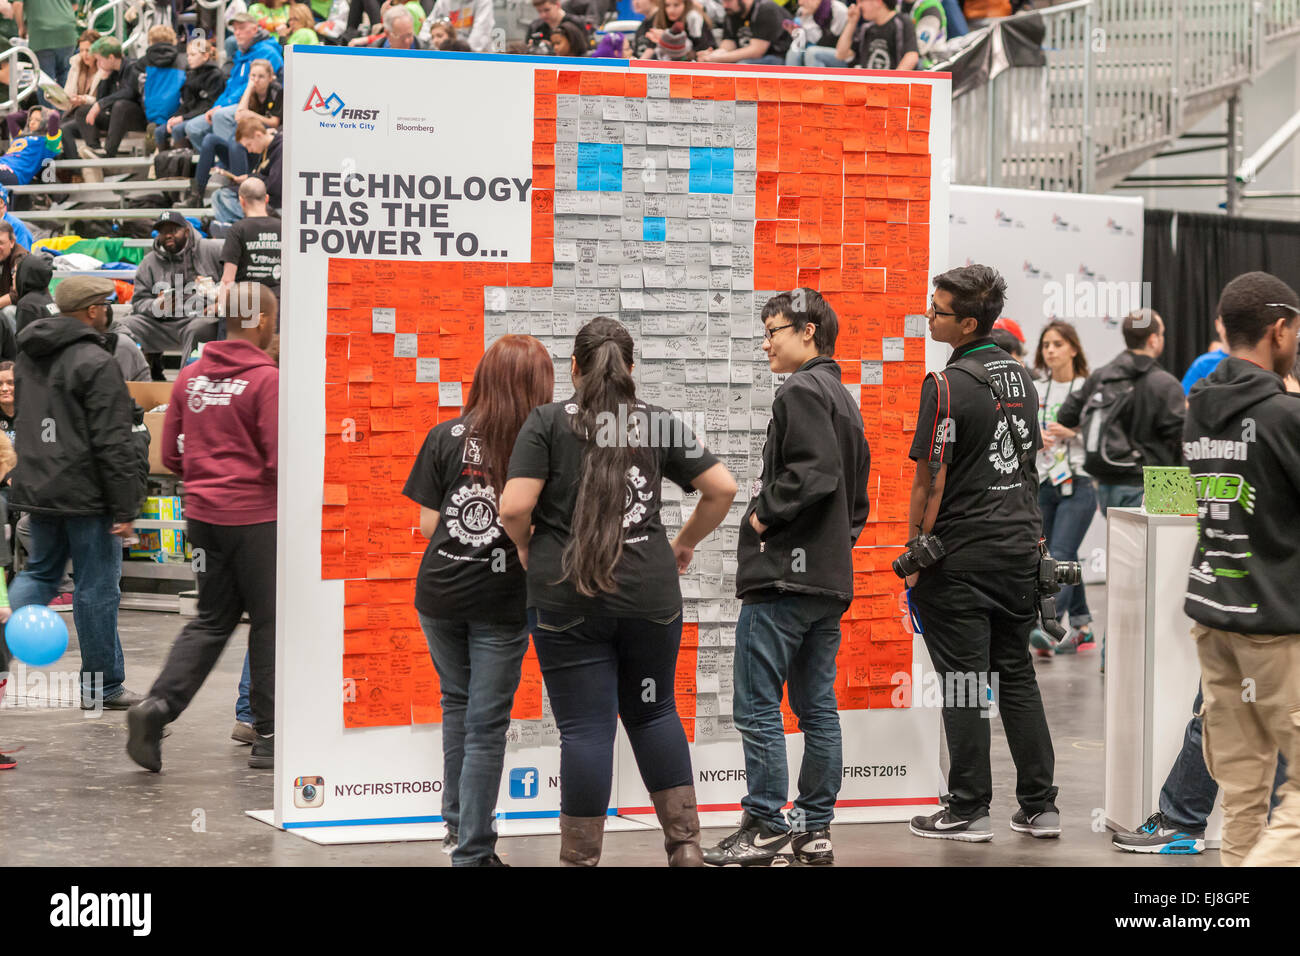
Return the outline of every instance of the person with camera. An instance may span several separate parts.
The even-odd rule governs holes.
[[[816,865],[834,862],[829,828],[843,774],[841,738],[835,691],[836,659],[841,637],[840,620],[853,596],[852,548],[867,521],[870,459],[860,411],[841,383],[841,369],[833,358],[838,331],[837,315],[817,291],[805,288],[773,297],[763,308],[764,350],[772,373],[790,375],[777,391],[762,457],[762,474],[742,521],[738,544],[737,594],[743,602],[737,623],[734,668],[734,719],[743,744],[747,785],[740,828],[703,853],[709,865],[769,865],[787,845],[801,864]],[[789,787],[780,700],[788,681],[789,700],[805,740],[798,792],[788,822],[783,811]]]
[[[1012,829],[1039,837],[1059,837],[1060,821],[1053,782],[1054,753],[1029,650],[1029,635],[1039,618],[1039,592],[1052,592],[1057,571],[1042,545],[1034,455],[1042,447],[1037,418],[1037,394],[1029,371],[995,344],[989,334],[1002,309],[1006,284],[994,268],[973,264],[938,275],[928,315],[931,336],[954,350],[944,371],[930,373],[923,382],[911,458],[917,462],[908,517],[912,541],[893,569],[907,580],[909,600],[933,664],[945,687],[943,717],[950,759],[948,808],[910,821],[910,832],[922,837],[973,842],[991,841],[990,697],[1001,716],[1017,773],[1016,795],[1020,808],[1011,819]],[[1060,629],[1053,610],[1045,615],[1044,626]]]

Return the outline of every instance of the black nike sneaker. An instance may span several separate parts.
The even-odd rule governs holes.
[[[986,842],[994,839],[989,817],[987,813],[973,820],[965,820],[951,815],[950,811],[945,809],[928,816],[917,816],[912,818],[909,827],[911,833],[920,837],[953,840],[965,842]]]
[[[793,836],[791,843],[795,859],[802,865],[826,865],[834,863],[833,851],[829,827]]]
[[[738,830],[723,839],[717,846],[703,849],[702,853],[705,864],[713,866],[759,866],[788,865],[788,857],[780,853],[790,842],[792,834],[773,829],[763,822],[755,820],[745,811]]]

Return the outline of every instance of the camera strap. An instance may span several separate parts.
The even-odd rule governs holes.
[[[1000,384],[992,379],[983,363],[967,355],[949,364],[948,368],[962,371],[988,389],[1005,423],[1009,435],[1016,449],[1017,458],[1024,476],[1034,488],[1038,485],[1036,467],[1031,471],[1029,467],[1033,458],[1032,450],[1024,446],[1003,401]]]

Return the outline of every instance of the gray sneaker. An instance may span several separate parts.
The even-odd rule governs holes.
[[[1058,838],[1061,832],[1059,812],[1051,811],[1043,811],[1029,817],[1023,809],[1019,809],[1012,817],[1010,823],[1011,829],[1020,832],[1027,833],[1036,838]]]
[[[242,744],[250,745],[256,742],[257,738],[256,732],[252,724],[237,720],[232,730],[231,739],[236,742]]]
[[[966,842],[987,842],[994,839],[990,819],[987,813],[973,820],[965,820],[952,816],[946,808],[928,817],[922,816],[913,817],[909,825],[910,832],[920,837],[951,840]]]

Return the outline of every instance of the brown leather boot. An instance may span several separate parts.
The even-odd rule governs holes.
[[[666,849],[670,867],[700,867],[704,865],[700,844],[700,830],[694,786],[689,784],[649,794],[664,832]]]
[[[559,818],[561,835],[560,858],[563,866],[596,866],[600,859],[603,842],[605,817],[572,817],[561,813]]]

